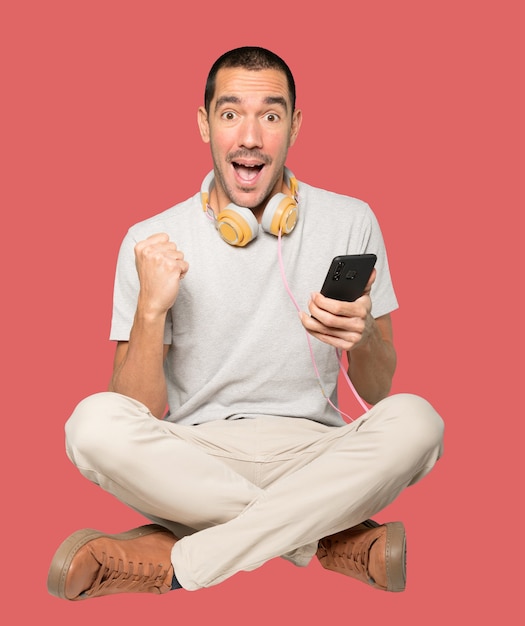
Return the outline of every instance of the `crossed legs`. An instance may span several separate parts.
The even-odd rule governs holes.
[[[213,422],[197,426],[183,426],[155,419],[141,403],[114,393],[103,393],[92,396],[81,402],[66,425],[68,455],[82,474],[122,501],[173,532],[180,540],[173,544],[171,559],[177,579],[185,589],[191,590],[216,584],[241,570],[250,570],[277,556],[284,556],[298,565],[306,565],[316,552],[319,539],[357,525],[387,506],[404,488],[422,478],[433,466],[442,453],[443,421],[425,400],[407,393],[385,399],[356,421],[341,427],[328,427],[309,420],[272,418]]]

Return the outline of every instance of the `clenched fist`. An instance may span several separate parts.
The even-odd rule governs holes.
[[[135,246],[135,261],[140,283],[139,304],[144,313],[155,315],[164,315],[173,305],[177,297],[181,280],[188,270],[189,266],[185,260],[182,251],[178,250],[176,244],[169,240],[169,236],[165,233],[158,233],[149,237]]]

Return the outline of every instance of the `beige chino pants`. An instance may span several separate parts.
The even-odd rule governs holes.
[[[408,394],[395,395],[385,399],[352,423],[339,427],[329,427],[307,419],[267,418],[216,421],[196,426],[183,426],[154,418],[140,402],[115,393],[106,392],[90,396],[80,403],[66,425],[67,454],[83,475],[150,519],[165,526],[181,538],[172,549],[172,560],[177,578],[184,588],[192,590],[213,585],[242,570],[251,570],[280,555],[300,566],[305,566],[316,552],[318,539],[353,526],[374,515],[395,499],[403,489],[417,481],[430,471],[442,452],[443,422],[431,405],[420,397]]]

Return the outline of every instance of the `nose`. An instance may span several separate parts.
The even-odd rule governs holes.
[[[238,140],[240,146],[250,149],[257,148],[262,148],[262,134],[259,120],[253,117],[245,117],[240,128]]]

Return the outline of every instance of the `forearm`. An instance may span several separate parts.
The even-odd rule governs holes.
[[[384,338],[377,324],[373,323],[370,332],[366,338],[347,352],[349,365],[348,374],[358,394],[369,404],[375,404],[387,396],[390,391],[397,360],[395,349],[391,340]]]
[[[166,316],[174,304],[178,294],[180,282],[188,270],[188,264],[184,259],[184,255],[166,233],[156,233],[135,245],[135,262],[140,284],[136,311],[129,341],[117,347],[113,376],[110,385],[110,390],[132,397],[146,405],[153,415],[159,418],[164,416],[167,404],[167,392],[164,371],[164,360],[168,350],[164,343],[164,333]]]
[[[145,404],[154,416],[161,418],[165,412],[167,401],[167,391],[163,366],[164,358],[164,334],[165,316],[153,316],[142,313],[138,308],[125,355],[121,362],[115,365],[112,379],[110,385],[110,390],[133,398]]]

